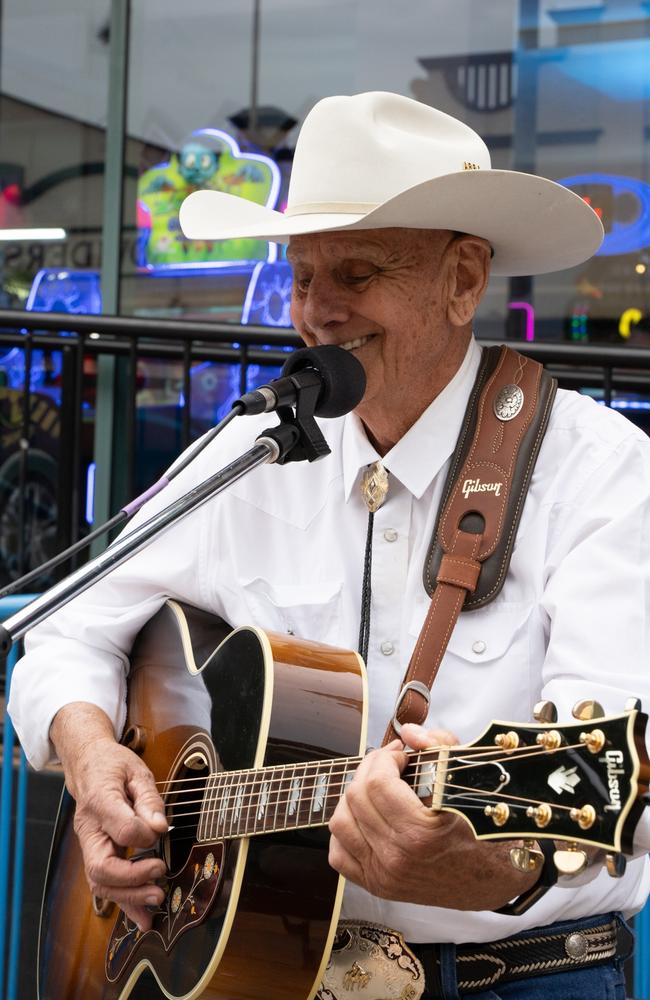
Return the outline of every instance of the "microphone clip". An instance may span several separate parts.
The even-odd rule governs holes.
[[[306,370],[297,372],[291,376],[297,390],[295,409],[288,405],[278,407],[275,411],[280,419],[280,425],[264,430],[260,436],[270,438],[280,446],[280,454],[275,464],[283,465],[289,462],[306,460],[312,462],[328,455],[331,451],[315,419],[315,413],[321,389],[321,382],[307,376],[313,374]],[[294,428],[293,432],[287,433],[287,428]]]

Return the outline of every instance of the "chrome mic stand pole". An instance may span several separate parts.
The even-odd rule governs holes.
[[[260,465],[282,461],[301,440],[301,427],[295,423],[284,422],[275,427],[264,431],[250,450],[142,524],[122,535],[101,554],[50,588],[24,608],[4,621],[0,626],[0,655],[7,655],[14,641],[20,638],[28,631],[137,553],[158,535]],[[324,455],[330,450],[325,446]]]

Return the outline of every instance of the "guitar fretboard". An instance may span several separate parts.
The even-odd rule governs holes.
[[[198,842],[235,838],[250,835],[325,825],[329,822],[338,803],[361,761],[361,757],[354,757],[230,772],[218,772],[207,777],[197,834]],[[422,798],[431,795],[436,766],[435,759],[431,759],[429,766],[418,764],[420,754],[417,762],[412,760],[402,777],[412,785],[417,781],[415,789]]]

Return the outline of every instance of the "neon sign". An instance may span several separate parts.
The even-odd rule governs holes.
[[[602,173],[587,173],[562,179],[558,182],[578,194],[593,207],[605,225],[606,232],[602,245],[595,256],[614,256],[638,252],[650,245],[650,185],[636,178]],[[607,204],[599,204],[598,187]]]
[[[270,157],[263,154],[242,152],[236,140],[226,132],[215,128],[202,128],[193,132],[178,154],[145,172],[138,180],[137,222],[140,234],[138,242],[139,267],[152,271],[215,269],[259,261],[274,262],[277,258],[277,245],[263,240],[247,238],[217,241],[187,240],[181,232],[178,215],[181,202],[192,192],[199,189],[216,190],[236,195],[271,209],[275,207],[280,192],[281,176],[278,166]]]
[[[535,320],[534,307],[530,303],[522,301],[517,303],[513,301],[508,304],[509,309],[514,310],[514,309],[523,311],[525,315],[525,340],[528,342],[533,342],[535,338],[534,329]]]

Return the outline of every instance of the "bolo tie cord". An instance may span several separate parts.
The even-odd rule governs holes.
[[[362,591],[360,627],[358,649],[360,655],[365,663],[367,663],[370,631],[371,589],[372,545],[374,518],[374,511],[369,511],[368,518],[368,525],[364,561],[364,569]]]
[[[362,475],[361,486],[361,493],[369,512],[364,562],[359,640],[358,650],[365,664],[368,654],[370,630],[372,546],[374,521],[374,514],[383,504],[387,496],[389,485],[389,476],[381,461],[376,461],[367,467]]]

